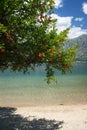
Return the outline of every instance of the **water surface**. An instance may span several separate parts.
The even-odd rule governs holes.
[[[0,71],[0,105],[4,106],[15,105],[19,106],[36,105],[50,105],[69,104],[83,104],[87,103],[87,63],[85,63],[77,62],[74,66],[74,68],[72,74],[62,75],[58,72],[56,74],[57,84],[53,82],[49,85],[44,81],[45,77],[43,70],[43,67],[38,69],[37,70],[34,74],[32,71],[31,75],[27,74],[16,73],[12,73],[8,71],[4,72],[6,73],[1,73]]]

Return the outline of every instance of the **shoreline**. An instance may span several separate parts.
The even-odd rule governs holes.
[[[51,104],[43,104],[45,103],[40,104],[36,103],[35,105],[35,103],[31,104],[32,103],[28,104],[30,103],[20,103],[22,104],[18,103],[6,103],[8,104],[4,103],[2,103],[1,102],[0,107],[12,107],[16,108],[25,107],[51,107],[56,106],[54,107],[59,106],[80,106],[87,105],[87,101],[83,101],[85,102],[80,102],[76,103],[78,102],[70,103],[65,103]]]

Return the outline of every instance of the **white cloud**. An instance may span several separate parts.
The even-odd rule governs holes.
[[[75,21],[79,21],[79,22],[83,21],[83,18],[79,17],[75,18]]]
[[[82,5],[82,7],[84,14],[87,14],[87,2],[84,2]]]
[[[63,7],[63,3],[62,0],[54,0],[55,4],[55,8]]]
[[[68,38],[71,39],[79,36],[85,34],[87,34],[87,29],[82,29],[82,25],[79,27],[75,27],[77,26],[70,27],[72,26],[72,22],[73,16],[61,17],[56,14],[51,14],[51,16],[53,19],[57,19],[56,23],[56,27],[58,31],[58,33],[59,33],[64,30],[68,28],[70,28],[69,35],[68,33]],[[80,19],[79,19],[80,21],[82,20]],[[77,20],[78,20],[78,19],[77,18]]]
[[[68,35],[68,36],[70,39],[75,38],[81,35],[86,34],[87,34],[87,29],[83,29],[80,27],[72,27],[70,30],[69,34]]]
[[[70,28],[72,20],[73,17],[71,16],[65,17],[61,17],[55,14],[51,14],[51,17],[57,19],[56,26],[57,30],[58,28],[58,33],[66,29],[66,28]]]

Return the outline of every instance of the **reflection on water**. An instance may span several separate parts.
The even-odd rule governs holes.
[[[87,67],[87,63],[76,63],[78,64],[74,65],[74,69],[72,73],[73,74],[61,75],[58,73],[56,73],[56,77],[58,82],[56,85],[54,82],[48,86],[44,80],[44,74],[42,70],[42,67],[41,69],[37,69],[37,72],[30,75],[27,74],[25,75],[19,73],[15,74],[7,72],[6,71],[3,75],[1,72],[0,77],[0,104],[3,105],[42,105],[51,105],[66,104],[70,104],[83,103],[81,104],[87,103]]]

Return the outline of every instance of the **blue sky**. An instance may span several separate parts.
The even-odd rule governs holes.
[[[87,0],[54,0],[55,2],[55,8],[54,13],[56,14],[52,14],[52,17],[57,18],[55,19],[59,19],[58,20],[56,24],[57,27],[59,32],[64,30],[65,29],[69,27],[70,29],[69,38],[74,38],[79,36],[83,34],[87,34]]]

